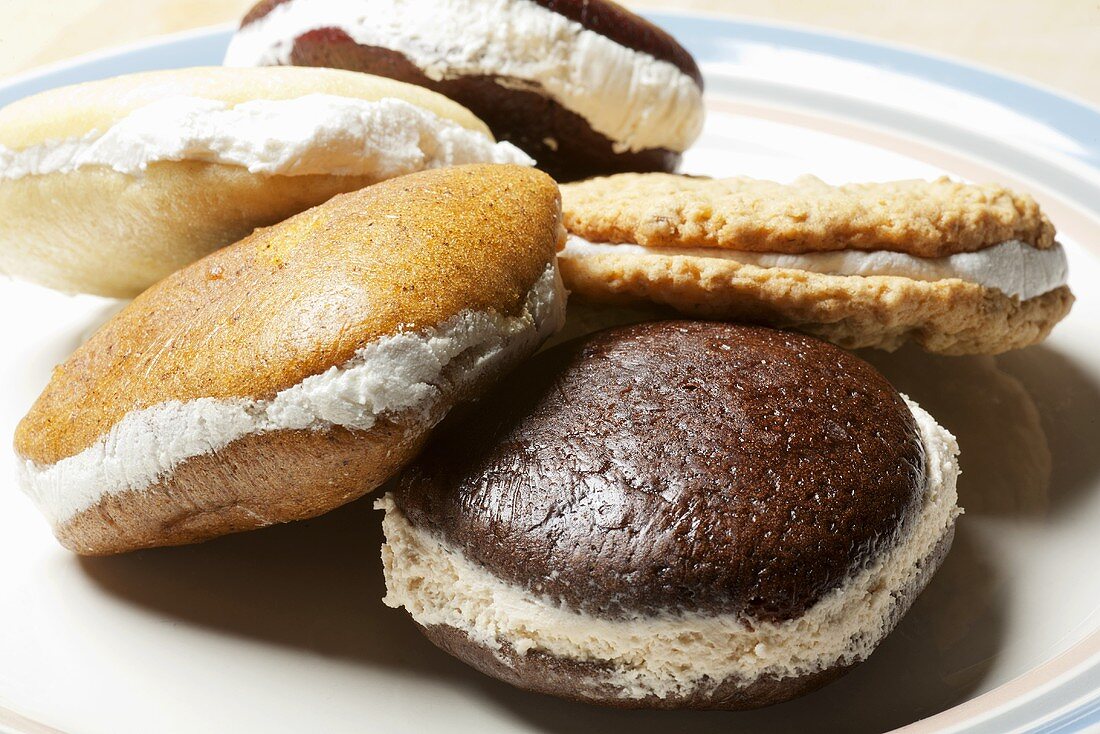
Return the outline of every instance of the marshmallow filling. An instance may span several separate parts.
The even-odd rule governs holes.
[[[567,109],[584,117],[593,129],[612,140],[617,152],[664,148],[682,152],[699,136],[703,121],[702,92],[694,80],[673,64],[620,44],[530,0],[288,0],[239,30],[231,42],[224,61],[229,66],[288,65],[296,38],[310,31],[323,28],[338,28],[360,45],[393,49],[410,59],[428,77],[436,81],[463,76],[488,76],[505,85],[523,81],[544,92]]]
[[[630,244],[594,243],[571,233],[560,257],[581,258],[603,255],[619,255],[637,257],[688,257],[726,260],[756,267],[806,271],[820,274],[844,276],[892,276],[924,281],[956,279],[999,290],[1011,297],[1027,300],[1066,285],[1069,266],[1061,243],[1042,250],[1017,240],[1006,241],[981,250],[933,258],[915,256],[904,253],[881,250],[844,250],[795,254],[746,252],[720,248],[653,248]]]
[[[314,174],[372,176],[380,180],[430,168],[481,162],[534,164],[528,156],[508,142],[495,143],[487,135],[464,127],[423,108],[395,98],[370,100],[327,94],[312,94],[293,99],[247,101],[232,106],[224,101],[187,96],[168,97],[135,110],[104,131],[93,131],[81,137],[56,140],[18,150],[0,147],[0,179],[17,179],[27,176],[72,171],[89,166],[105,166],[124,174],[138,175],[153,163],[169,161],[197,161],[240,166],[256,174],[303,175]]]
[[[568,606],[500,579],[440,536],[409,523],[389,494],[378,501],[375,507],[385,510],[382,556],[387,588],[386,605],[405,608],[416,622],[426,627],[444,625],[457,628],[507,661],[504,644],[520,656],[536,651],[559,657],[609,666],[609,672],[594,684],[615,686],[622,698],[669,697],[710,689],[731,678],[749,684],[765,676],[779,679],[802,676],[865,659],[885,636],[896,619],[896,604],[916,592],[925,571],[921,566],[951,530],[958,514],[956,486],[958,472],[956,439],[921,408],[907,399],[926,451],[926,482],[919,508],[906,522],[895,545],[854,573],[847,582],[829,592],[798,618],[780,622],[748,620],[736,613],[713,615],[673,610],[658,616],[643,615],[613,620],[578,612]]]
[[[324,430],[335,426],[368,431],[381,416],[400,414],[424,421],[425,430],[435,407],[467,392],[482,380],[533,351],[564,323],[565,294],[556,265],[550,264],[531,289],[520,312],[512,317],[497,312],[466,310],[434,326],[415,331],[403,331],[377,339],[358,350],[350,361],[309,377],[267,399],[241,398],[200,398],[184,402],[170,401],[128,413],[87,449],[47,466],[24,460],[20,466],[21,485],[51,522],[59,525],[97,504],[103,496],[148,489],[189,458],[217,452],[246,435],[279,430]]]

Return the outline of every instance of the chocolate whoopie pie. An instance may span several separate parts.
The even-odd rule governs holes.
[[[361,71],[428,87],[458,101],[484,120],[498,138],[512,142],[536,159],[540,167],[561,181],[620,171],[673,171],[683,152],[697,138],[703,123],[702,76],[692,56],[662,29],[607,0],[262,0],[245,16],[224,60],[230,66],[281,65],[324,66]]]
[[[379,507],[385,509],[383,558],[389,606],[403,606],[432,642],[483,672],[528,690],[621,707],[748,709],[789,699],[834,679],[874,651],[926,585],[950,546],[956,515],[957,447],[954,438],[861,359],[811,337],[761,328],[706,322],[665,321],[612,329],[558,346],[534,358],[471,410],[449,419]]]

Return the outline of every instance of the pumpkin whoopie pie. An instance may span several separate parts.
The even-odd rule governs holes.
[[[546,174],[522,166],[482,165],[416,173],[343,195],[223,249],[162,280],[128,305],[62,364],[15,433],[23,484],[67,547],[81,554],[107,554],[151,546],[190,543],[223,534],[318,515],[374,489],[416,454],[429,431],[455,403],[473,396],[536,349],[564,320],[564,295],[553,256],[563,237],[557,188]]]
[[[931,578],[951,544],[956,516],[957,447],[954,438],[864,361],[836,347],[801,334],[716,322],[666,320],[606,330],[544,351],[521,367],[469,410],[452,414],[378,507],[385,509],[383,560],[389,606],[403,607],[434,643],[483,672],[528,690],[621,707],[751,708],[789,699],[832,680],[871,654]]]
[[[693,317],[742,321],[799,329],[845,346],[894,349],[911,339],[929,351],[949,354],[996,353],[1040,342],[1068,312],[1074,299],[1066,283],[1067,261],[1052,225],[1032,198],[994,185],[967,185],[946,179],[832,186],[810,176],[787,185],[748,178],[711,179],[661,174],[624,174],[571,184],[562,188],[565,223],[571,235],[560,261],[567,288],[589,302],[624,304],[658,303]]]
[[[176,269],[250,233],[255,227],[271,225],[332,197],[388,178],[428,168],[477,162],[530,163],[530,159],[508,143],[494,143],[488,128],[465,108],[429,90],[370,75],[326,69],[229,69],[217,67],[141,73],[51,90],[16,102],[0,110],[0,271],[65,291],[129,298]]]
[[[486,121],[497,137],[514,143],[535,158],[539,166],[561,181],[621,171],[672,171],[678,165],[682,152],[698,137],[703,121],[702,76],[690,54],[663,30],[608,0],[262,0],[245,17],[224,58],[232,66],[286,64],[335,67],[367,72],[425,86],[458,101]]]

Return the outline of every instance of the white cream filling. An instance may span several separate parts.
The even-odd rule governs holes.
[[[506,640],[520,656],[534,650],[572,659],[612,664],[606,682],[620,687],[622,697],[667,696],[714,684],[732,677],[749,682],[761,676],[795,677],[865,659],[886,635],[895,606],[895,595],[907,589],[920,576],[919,562],[930,554],[949,530],[960,511],[957,505],[958,447],[954,437],[907,397],[926,450],[926,486],[921,508],[896,546],[816,603],[799,618],[783,622],[748,621],[737,615],[707,615],[694,612],[611,620],[584,614],[500,579],[433,534],[410,525],[388,494],[375,505],[385,510],[383,562],[388,592],[383,602],[392,607],[404,607],[421,626],[447,625],[466,632],[473,640],[498,651]]]
[[[494,143],[487,135],[467,129],[416,105],[394,98],[371,100],[325,94],[313,94],[287,100],[253,100],[231,106],[224,101],[186,96],[171,96],[137,109],[107,129],[76,138],[56,140],[14,151],[0,145],[0,179],[17,179],[25,176],[71,171],[87,166],[106,166],[126,174],[139,174],[151,163],[166,161],[204,161],[240,166],[259,174],[304,175],[313,174],[374,176],[380,180],[429,168],[480,162],[534,164],[528,156],[508,142]]]
[[[484,75],[537,84],[561,105],[585,118],[594,129],[617,143],[616,151],[660,147],[683,151],[700,135],[703,119],[702,92],[693,79],[672,64],[624,46],[530,0],[290,0],[237,32],[231,42],[224,62],[230,66],[289,64],[294,39],[311,30],[330,27],[342,30],[358,44],[386,48],[402,53],[434,80],[470,75]]]
[[[43,467],[25,459],[20,466],[21,485],[52,523],[60,524],[94,505],[104,496],[148,488],[189,458],[218,451],[245,435],[277,430],[324,429],[334,426],[365,430],[371,428],[381,414],[410,414],[427,420],[436,404],[461,394],[485,376],[508,365],[519,355],[531,353],[564,322],[565,294],[557,268],[551,264],[531,289],[520,314],[508,317],[494,311],[463,311],[436,326],[383,337],[359,349],[351,360],[283,390],[269,400],[201,398],[184,402],[171,401],[128,413],[93,445],[73,456]]]
[[[757,267],[802,270],[821,274],[855,276],[898,276],[923,281],[959,279],[997,290],[1025,301],[1067,284],[1068,263],[1061,243],[1042,251],[1021,241],[1011,240],[978,251],[931,258],[881,250],[874,251],[848,250],[794,254],[745,252],[719,248],[653,248],[630,244],[594,243],[571,233],[561,257],[584,257],[609,254],[638,256],[693,257],[729,260]]]

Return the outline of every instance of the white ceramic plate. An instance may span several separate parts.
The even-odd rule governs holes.
[[[893,356],[869,355],[890,377],[959,436],[962,452],[961,501],[966,507],[951,556],[909,615],[872,658],[842,680],[800,700],[759,711],[740,713],[622,712],[572,704],[512,690],[457,663],[423,640],[402,613],[381,606],[378,516],[364,500],[318,519],[187,547],[84,560],[63,551],[14,483],[14,458],[5,447],[0,459],[0,731],[120,734],[128,732],[477,732],[871,732],[912,725],[910,731],[1070,731],[1100,722],[1100,582],[1100,293],[1091,285],[1100,280],[1100,112],[1040,89],[974,68],[881,45],[775,26],[678,15],[656,17],[694,51],[706,72],[710,111],[704,138],[686,157],[686,170],[720,175],[743,174],[787,180],[809,171],[831,181],[951,175],[976,180],[998,180],[1035,193],[1057,224],[1070,256],[1076,308],[1045,345],[995,358],[935,358],[907,349]],[[19,282],[0,282],[0,438],[5,443],[58,362],[118,305],[89,297],[70,298]],[[219,63],[229,31],[213,29],[65,64],[0,86],[0,103],[52,86],[144,69]]]

